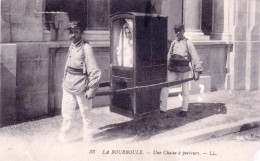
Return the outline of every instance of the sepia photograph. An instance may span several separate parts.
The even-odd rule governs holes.
[[[260,0],[0,0],[1,21],[0,28],[0,161],[147,161],[260,161]]]

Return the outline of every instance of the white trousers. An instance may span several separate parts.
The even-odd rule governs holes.
[[[181,110],[184,111],[188,111],[189,97],[189,82],[186,82],[182,84],[182,106]],[[168,69],[167,74],[167,81],[170,82],[185,79],[189,78],[190,74],[190,72],[171,72]],[[160,98],[161,103],[160,104],[160,110],[165,111],[167,110],[167,106],[169,90],[168,87],[164,87],[163,89],[162,87]]]
[[[63,90],[62,107],[62,112],[63,120],[60,133],[61,135],[65,135],[71,128],[72,121],[74,118],[76,107],[77,102],[82,116],[83,124],[83,130],[85,136],[87,134],[90,127],[91,121],[87,116],[88,116],[91,110],[92,106],[92,100],[93,99],[89,100],[85,97],[84,93],[75,95],[70,93],[65,90]]]

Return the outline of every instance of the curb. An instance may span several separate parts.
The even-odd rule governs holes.
[[[166,135],[161,136],[159,136],[163,134],[160,134],[153,138],[154,139],[160,138],[160,142],[159,143],[160,145],[164,145],[167,143],[173,143],[177,145],[186,145],[195,143],[200,142],[214,138],[219,137],[233,133],[241,132],[247,130],[254,128],[260,127],[260,117],[254,117],[256,118],[247,119],[233,123],[224,124],[212,127],[194,131],[171,136],[172,139],[168,139],[170,138],[165,136]],[[168,133],[167,136],[169,136]]]

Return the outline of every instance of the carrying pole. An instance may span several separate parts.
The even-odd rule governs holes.
[[[150,90],[156,89],[164,87],[168,87],[184,83],[189,81],[194,80],[194,76],[193,78],[189,78],[181,80],[170,82],[166,82],[155,84],[143,86],[137,86],[132,88],[128,88],[115,90],[99,90],[96,92],[96,96],[102,96],[116,94],[128,94],[134,92],[144,92]]]

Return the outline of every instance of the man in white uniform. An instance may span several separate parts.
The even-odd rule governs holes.
[[[70,32],[70,39],[72,42],[69,48],[68,55],[65,67],[62,88],[63,86],[62,111],[63,121],[59,136],[59,140],[66,142],[68,141],[67,137],[69,133],[71,128],[71,124],[75,114],[76,104],[78,103],[82,117],[83,123],[83,137],[85,141],[89,141],[92,137],[90,127],[91,121],[88,117],[92,107],[92,100],[95,96],[95,92],[98,88],[101,75],[101,71],[98,67],[94,57],[92,47],[86,42],[82,38],[82,34],[84,30],[84,25],[80,22],[75,21],[70,23],[68,28]]]
[[[203,69],[202,65],[195,48],[192,42],[186,38],[184,36],[184,26],[185,25],[181,24],[179,25],[175,25],[174,29],[177,37],[177,39],[172,42],[168,53],[168,62],[167,81],[170,82],[189,78],[190,74],[190,67],[189,65],[191,61],[192,63],[192,67],[195,80],[199,80],[199,75],[202,73]],[[181,110],[178,114],[178,116],[183,117],[187,115],[189,100],[189,82],[186,82],[182,84],[182,97],[183,97]],[[160,108],[161,112],[165,112],[167,110],[168,88],[166,87],[162,88],[161,92],[160,101],[161,99]]]

